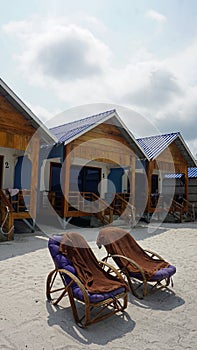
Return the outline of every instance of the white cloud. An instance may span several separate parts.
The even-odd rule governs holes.
[[[167,18],[162,14],[154,10],[149,10],[146,14],[146,16],[152,19],[157,22],[162,23],[166,22]]]
[[[29,81],[46,89],[52,90],[58,100],[64,101],[66,107],[102,102],[129,106],[149,119],[163,132],[180,131],[192,147],[196,147],[197,128],[196,124],[197,98],[197,72],[196,68],[197,54],[197,40],[178,52],[165,59],[160,59],[143,47],[123,66],[118,66],[113,60],[113,56],[109,47],[89,29],[85,28],[85,23],[80,25],[72,24],[64,20],[52,20],[42,21],[38,18],[32,18],[32,21],[12,22],[3,27],[5,32],[19,37],[23,47],[21,52],[18,56],[21,70]],[[89,24],[94,19],[88,19]],[[127,119],[127,125],[132,127]],[[191,150],[196,153],[195,149]]]
[[[12,22],[3,27],[6,33],[17,35],[23,42],[23,49],[21,53],[17,55],[20,66],[23,71],[32,82],[38,82],[42,85],[44,79],[52,78],[53,82],[60,81],[79,80],[88,77],[99,75],[103,73],[110,57],[110,51],[108,47],[98,39],[87,29],[73,24],[69,24],[65,22],[49,20],[44,23],[32,17],[32,21]]]

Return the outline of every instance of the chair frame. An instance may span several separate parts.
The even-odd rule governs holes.
[[[171,281],[171,283],[173,287],[173,282],[172,277],[164,278],[163,280],[155,281],[148,280],[145,275],[145,272],[143,268],[133,260],[125,256],[116,254],[112,255],[108,253],[107,256],[101,260],[106,262],[109,258],[115,259],[113,258],[120,258],[126,260],[127,263],[125,267],[122,268],[118,267],[118,271],[124,276],[126,277],[128,284],[133,295],[139,299],[143,299],[148,293],[148,283],[152,283],[152,287],[151,290],[156,289],[167,288]],[[130,275],[127,266],[129,266],[129,264],[138,269],[142,277],[142,279],[140,279],[136,277]],[[160,260],[165,261],[160,255],[150,250],[148,250],[144,249],[145,252],[151,256],[151,258],[155,259],[155,260],[159,259]],[[142,295],[138,295],[137,290],[142,286],[143,286],[143,290]],[[135,285],[133,281],[132,280],[140,282],[136,288]]]
[[[46,284],[46,294],[47,298],[53,305],[57,305],[61,301],[63,297],[67,294],[69,299],[75,321],[80,328],[84,328],[91,324],[95,323],[108,317],[114,314],[119,312],[123,312],[126,308],[128,303],[128,291],[120,293],[113,298],[112,297],[102,301],[94,303],[90,302],[90,299],[86,290],[84,286],[77,276],[65,269],[58,269],[57,267],[48,274]],[[107,268],[107,272],[115,274],[120,280],[124,280],[120,272],[114,267],[108,263],[103,261],[98,261],[102,268]],[[73,293],[72,286],[73,283],[76,283],[81,290],[84,299],[83,301],[75,297]],[[54,286],[55,280],[59,274],[62,281],[62,287],[56,289]],[[80,318],[77,307],[76,301],[84,305],[84,311],[82,316]],[[63,275],[69,276],[71,280],[67,286]],[[57,298],[52,299],[52,295],[57,292],[61,292]],[[98,308],[96,314],[92,317],[91,310]]]

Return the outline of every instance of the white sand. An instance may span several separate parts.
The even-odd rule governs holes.
[[[184,224],[164,225],[152,233],[145,228],[137,228],[133,229],[133,235],[144,248],[148,248],[157,252],[177,267],[177,272],[174,278],[173,292],[165,291],[158,291],[142,300],[136,299],[133,295],[129,294],[129,302],[124,318],[116,315],[94,325],[90,325],[87,329],[81,329],[75,324],[72,313],[66,298],[64,302],[64,308],[54,308],[46,301],[45,292],[45,284],[47,275],[53,267],[53,263],[49,254],[47,246],[48,237],[40,232],[32,233],[15,234],[15,241],[0,243],[0,349],[34,350],[69,349],[107,349],[160,350],[197,349],[197,310],[196,271],[197,223]],[[103,257],[105,253],[104,249],[99,250],[95,245],[98,229],[87,230],[81,228],[80,233],[86,233],[86,237],[98,258]]]

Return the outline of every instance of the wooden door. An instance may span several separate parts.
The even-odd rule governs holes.
[[[4,156],[0,155],[0,190],[2,188],[3,180],[3,176],[4,162]]]

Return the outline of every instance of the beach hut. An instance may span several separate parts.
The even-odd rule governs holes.
[[[49,131],[32,112],[10,88],[1,78],[0,80],[0,235],[10,240],[13,238],[15,220],[24,220],[27,225],[33,230],[35,225],[35,221],[37,208],[37,195],[39,176],[39,154],[41,145],[56,141]]]
[[[146,162],[146,170],[148,186],[148,198],[146,211],[147,218],[151,217],[153,213],[164,213],[162,214],[172,213],[176,217],[178,217],[181,222],[185,214],[191,215],[193,220],[193,208],[192,203],[189,202],[188,187],[188,167],[196,167],[196,162],[193,156],[180,133],[178,132],[165,134],[147,137],[137,139],[139,144],[146,154],[149,159]]]
[[[146,157],[145,153],[132,134],[120,118],[116,110],[113,109],[72,122],[54,127],[49,131],[58,139],[57,145],[53,147],[43,161],[41,181],[41,189],[42,197],[40,211],[46,210],[47,198],[52,206],[66,224],[71,218],[88,217],[90,218],[95,217],[104,223],[108,223],[112,222],[115,216],[126,215],[128,220],[132,214],[135,203],[136,163],[143,161]]]
[[[195,217],[197,216],[197,167],[193,167],[188,169],[188,199],[192,204],[193,202],[194,207]]]

